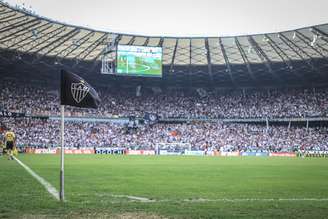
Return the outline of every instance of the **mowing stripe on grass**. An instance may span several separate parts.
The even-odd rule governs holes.
[[[217,199],[206,199],[202,198],[196,199],[185,199],[181,200],[167,199],[158,200],[154,199],[150,199],[143,197],[119,195],[112,196],[115,197],[124,197],[129,199],[130,201],[128,202],[147,202],[151,203],[158,202],[185,202],[196,203],[217,202],[230,202],[234,203],[247,202],[328,202],[328,198],[275,198],[239,198],[231,199],[227,198]]]
[[[59,193],[56,189],[55,187],[54,187],[48,182],[44,179],[38,175],[31,169],[17,158],[15,157],[13,157],[17,162],[19,164],[29,173],[41,184],[42,184],[46,189],[56,200],[60,200],[59,197]]]
[[[176,199],[153,199],[145,197],[127,195],[107,194],[102,194],[96,193],[97,196],[103,197],[126,198],[130,200],[127,202],[181,202],[189,202],[193,203],[210,202],[300,202],[304,201],[309,202],[307,201],[322,202],[328,202],[328,198],[220,198],[216,199],[198,198],[180,199],[182,200]]]
[[[286,202],[305,201],[326,202],[328,201],[328,198],[275,198],[239,198],[231,199],[227,198],[217,199],[206,199],[201,198],[197,199],[185,199],[182,201],[187,202],[250,202],[281,202],[286,201]]]

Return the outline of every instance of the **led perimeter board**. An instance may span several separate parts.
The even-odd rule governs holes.
[[[162,47],[135,46],[125,45],[118,45],[116,53],[116,74],[118,75],[137,76],[162,77]]]

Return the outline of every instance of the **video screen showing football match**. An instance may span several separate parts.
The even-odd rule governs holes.
[[[118,45],[117,48],[116,69],[116,73],[119,75],[144,76],[157,77],[162,77],[162,47],[131,46],[127,45]]]

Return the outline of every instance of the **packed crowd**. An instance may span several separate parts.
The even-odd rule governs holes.
[[[102,122],[95,123],[89,122],[65,122],[65,145],[68,147],[80,148],[85,147],[119,147],[137,149],[154,149],[159,146],[171,145],[175,145],[173,149],[190,145],[191,149],[195,150],[207,148],[214,148],[221,151],[286,151],[309,150],[324,150],[328,151],[328,132],[327,128],[315,128],[276,126],[271,126],[247,124],[229,123],[202,123],[164,124],[160,123],[152,125],[141,125],[138,127],[129,127],[123,124],[106,123]],[[22,146],[45,147],[54,147],[58,146],[60,137],[59,129],[60,125],[59,121],[39,119],[25,119],[1,118],[0,122],[8,128],[12,128],[15,132],[17,136],[17,144]]]
[[[200,95],[195,90],[191,91],[181,90],[168,90],[156,92],[150,89],[141,89],[141,95],[137,97],[135,90],[108,88],[96,88],[100,95],[102,101],[100,107],[96,110],[72,108],[67,109],[67,115],[82,116],[113,117],[117,117],[136,116],[141,117],[147,112],[155,113],[162,118],[180,117],[189,118],[269,118],[294,117],[298,118],[303,117],[326,117],[328,114],[328,89],[295,89],[273,90],[255,90],[213,91]],[[14,82],[8,82],[4,83],[0,83],[0,109],[16,112],[24,112],[28,114],[39,115],[59,115],[59,101],[58,88],[31,84],[27,85],[17,84]]]

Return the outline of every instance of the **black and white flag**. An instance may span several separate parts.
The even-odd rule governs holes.
[[[154,124],[158,122],[158,115],[153,113],[150,113],[146,112],[144,116],[144,119],[145,123],[152,124]]]
[[[65,70],[61,70],[61,105],[67,105],[86,108],[97,108],[100,102],[100,99],[97,93],[94,88],[89,85],[86,81],[77,75],[66,71]]]

